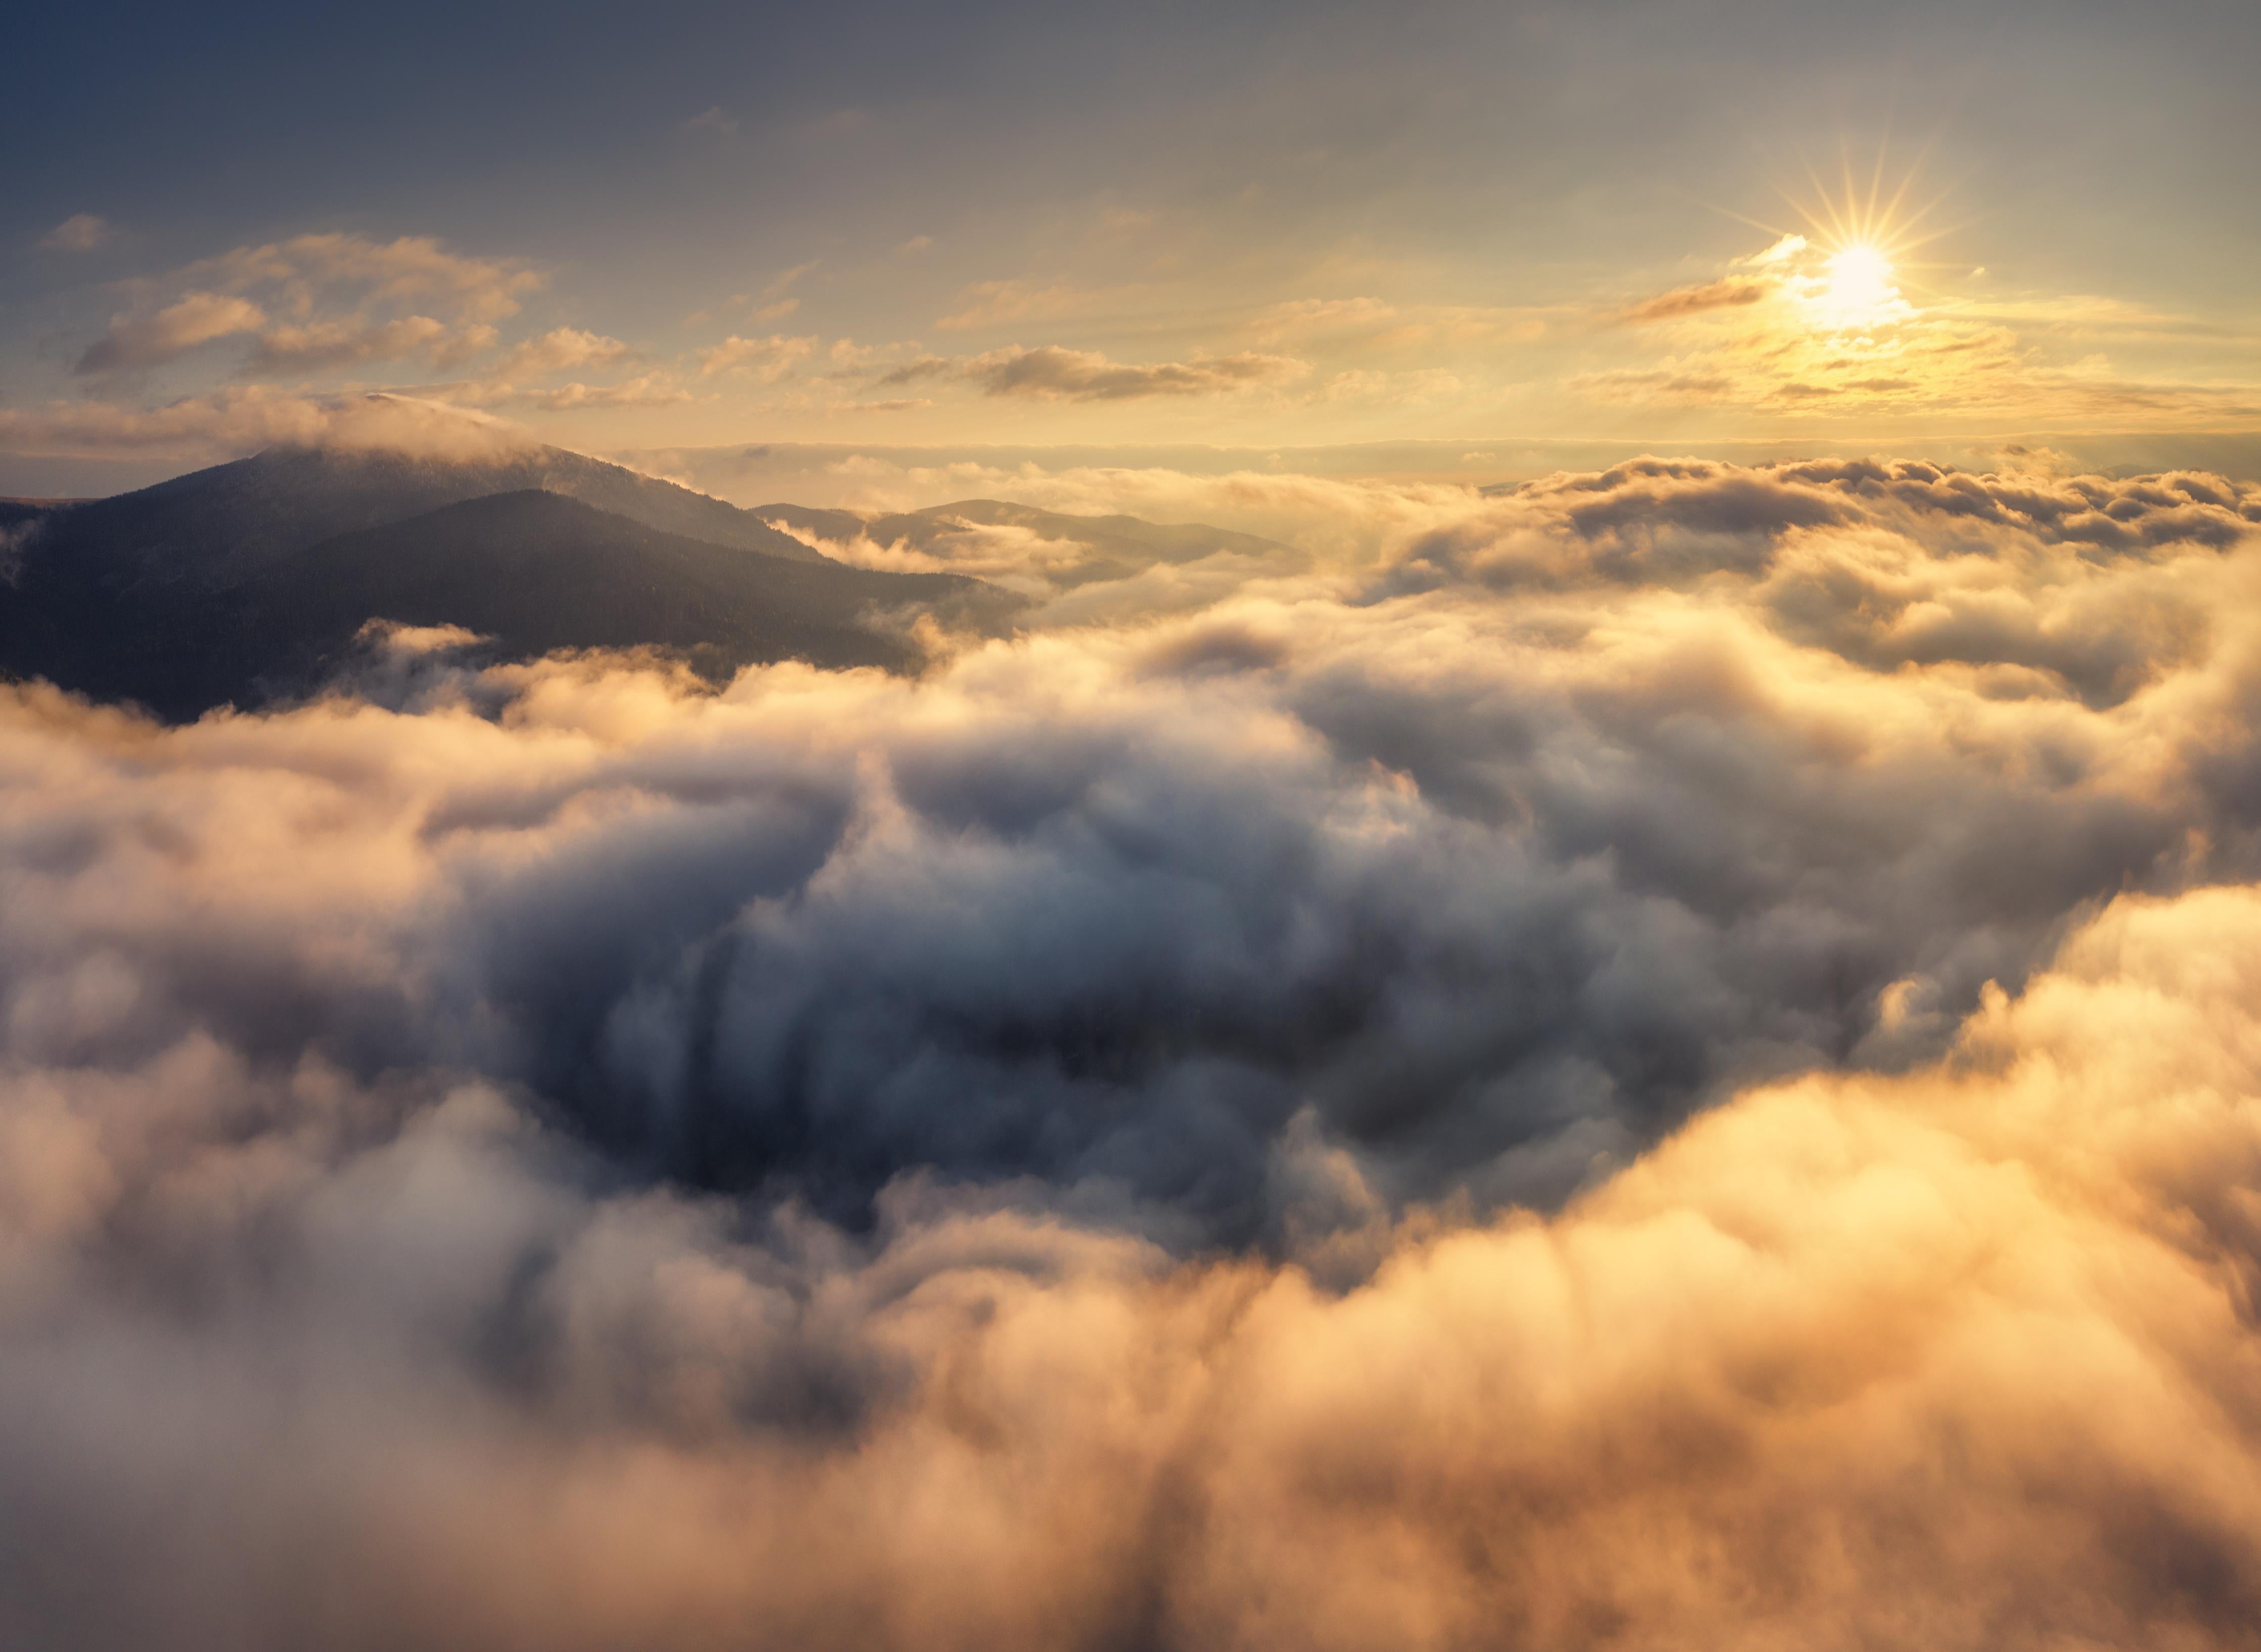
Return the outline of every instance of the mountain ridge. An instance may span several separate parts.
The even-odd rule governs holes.
[[[309,686],[340,663],[365,621],[375,618],[413,626],[458,625],[477,634],[502,657],[526,658],[565,650],[652,647],[680,653],[711,678],[745,665],[798,657],[825,666],[914,670],[923,657],[887,619],[915,609],[973,624],[996,618],[1010,600],[964,576],[889,574],[822,561],[789,561],[655,530],[633,520],[545,490],[524,490],[457,502],[418,517],[336,536],[297,554],[262,578],[255,595],[222,594],[238,641],[283,690]]]
[[[110,498],[46,507],[39,541],[43,558],[78,562],[75,574],[121,590],[151,583],[210,591],[241,579],[283,556],[337,535],[408,518],[470,499],[535,488],[578,499],[656,528],[791,560],[809,560],[818,554],[729,502],[566,449],[541,446],[469,459],[420,456],[393,449],[277,447]]]
[[[690,511],[737,532],[736,545],[677,534],[548,488],[506,490],[403,514],[428,495],[418,461],[385,464],[358,456],[344,470],[343,498],[320,499],[305,477],[331,468],[285,460],[283,507],[262,511],[258,483],[278,466],[217,467],[126,497],[122,542],[104,542],[102,514],[67,512],[61,534],[39,512],[8,528],[10,557],[0,571],[0,672],[142,707],[169,721],[184,721],[221,704],[261,705],[306,694],[349,657],[351,642],[369,620],[463,626],[487,636],[491,653],[521,658],[560,649],[653,646],[679,653],[711,677],[754,663],[800,657],[822,666],[914,670],[922,657],[907,640],[909,618],[927,612],[954,624],[994,629],[1021,605],[1018,599],[962,575],[888,573],[832,562],[719,500]],[[304,542],[313,524],[384,518]],[[232,506],[246,497],[253,494],[241,531],[231,533]],[[635,499],[680,510],[681,501],[629,490]],[[171,547],[184,566],[151,567]],[[449,491],[463,481],[458,468],[441,478]]]

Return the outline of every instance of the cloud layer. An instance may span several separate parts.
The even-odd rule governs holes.
[[[1977,477],[1907,461],[1740,467],[1654,460],[1435,509],[1371,559],[1065,574],[1062,542],[1016,539],[1052,595],[1016,642],[951,643],[920,682],[772,667],[714,696],[656,664],[597,658],[472,672],[443,635],[397,636],[328,702],[169,730],[23,686],[0,708],[0,1627],[27,1644],[1214,1646],[2247,1644],[2261,1586],[2253,1176],[2261,1167],[2261,897],[2256,897],[2257,492],[2213,478]]]

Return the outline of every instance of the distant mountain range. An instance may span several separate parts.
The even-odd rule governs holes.
[[[780,504],[754,507],[750,515],[838,545],[861,538],[882,547],[901,545],[947,563],[982,552],[981,528],[1016,528],[1039,540],[1080,548],[1081,554],[1067,564],[1048,564],[1047,582],[1061,589],[1130,577],[1159,563],[1186,564],[1221,556],[1241,558],[1283,572],[1307,565],[1305,554],[1280,542],[1202,524],[1163,525],[1125,515],[1081,516],[991,499],[973,499],[907,513],[866,516],[857,513]]]
[[[366,621],[462,625],[491,639],[496,654],[521,658],[559,649],[648,644],[678,651],[714,676],[749,663],[798,657],[825,666],[915,664],[907,623],[922,612],[987,629],[1007,623],[1022,600],[962,575],[880,572],[831,562],[749,511],[621,467],[553,448],[462,463],[378,451],[277,449],[111,499],[90,501],[0,501],[0,673],[47,679],[99,699],[137,702],[171,720],[187,719],[219,704],[255,705],[308,693],[346,660]]]

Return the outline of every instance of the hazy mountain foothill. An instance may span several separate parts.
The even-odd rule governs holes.
[[[1303,551],[1274,540],[1198,523],[1164,525],[1127,515],[1080,516],[996,499],[970,499],[907,513],[865,515],[856,512],[779,504],[756,507],[750,514],[763,521],[830,543],[865,541],[876,546],[898,547],[946,563],[984,548],[993,535],[984,530],[1018,530],[1031,539],[1074,547],[1079,553],[1071,564],[1048,567],[1049,583],[1060,590],[1127,578],[1158,564],[1186,564],[1224,555],[1283,571],[1299,571],[1310,563]]]

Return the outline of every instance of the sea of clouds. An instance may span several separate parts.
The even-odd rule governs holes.
[[[443,633],[396,633],[329,699],[171,729],[28,684],[0,697],[0,1641],[39,1648],[1463,1648],[2253,1646],[2261,1607],[2261,490],[2188,472],[2122,481],[1860,460],[1768,467],[1647,461],[1500,494],[1233,478],[1198,485],[1311,554],[1211,558],[1078,584],[1070,548],[969,525],[954,549],[1037,600],[1014,639],[929,637],[922,676],[755,669],[717,693],[662,662],[601,656],[477,669]]]

